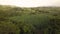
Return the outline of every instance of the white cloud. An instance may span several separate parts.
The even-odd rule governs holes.
[[[24,7],[29,7],[42,6],[60,6],[59,3],[60,5],[60,0],[0,0],[0,4],[5,5],[14,5]]]

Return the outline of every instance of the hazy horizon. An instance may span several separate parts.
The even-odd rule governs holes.
[[[45,6],[57,6],[58,7],[59,6],[60,7],[59,3],[60,5],[60,0],[0,0],[0,5],[12,5],[22,7],[32,7]]]

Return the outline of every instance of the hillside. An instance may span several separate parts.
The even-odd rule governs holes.
[[[11,6],[7,5],[9,6],[4,5],[0,5],[0,34],[60,34],[60,7],[34,7],[30,8],[22,7]]]

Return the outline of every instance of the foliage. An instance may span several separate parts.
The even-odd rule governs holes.
[[[28,8],[24,8],[11,6],[4,6],[0,5],[0,34],[60,34],[60,7],[42,7]]]
[[[9,22],[0,22],[0,34],[19,34],[19,28],[15,25]]]

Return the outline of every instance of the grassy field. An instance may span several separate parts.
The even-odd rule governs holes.
[[[22,7],[8,6],[0,5],[0,34],[60,34],[60,7],[38,7],[32,8],[28,8],[24,7],[26,8]]]

